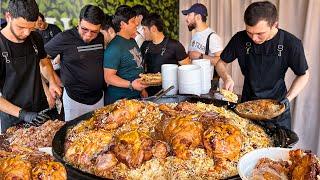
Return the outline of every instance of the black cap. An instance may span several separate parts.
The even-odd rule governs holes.
[[[208,15],[207,10],[207,9],[204,5],[200,3],[195,3],[197,4],[193,4],[188,10],[182,10],[182,14],[184,15],[188,15],[188,14],[193,12],[199,14],[203,16],[207,16]]]

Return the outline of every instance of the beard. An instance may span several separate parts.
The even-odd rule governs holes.
[[[188,26],[189,31],[191,31],[196,28],[196,24],[194,23],[190,23]]]
[[[17,35],[14,31],[12,27],[12,24],[10,24],[10,30],[11,32],[17,40],[22,41],[24,41],[27,37],[22,38]]]

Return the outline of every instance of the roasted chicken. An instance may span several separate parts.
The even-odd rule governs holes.
[[[54,161],[52,156],[49,155],[42,152],[32,150],[28,148],[15,146],[16,147],[12,147],[10,151],[0,151],[1,154],[4,154],[4,156],[0,156],[0,180],[11,180],[15,179],[24,180],[66,180],[67,178],[66,170],[62,164]]]
[[[294,150],[289,153],[290,160],[292,163],[291,168],[292,172],[290,175],[292,180],[312,180],[317,179],[317,176],[320,175],[320,163],[317,159],[315,155],[309,152],[305,153],[304,151],[297,149],[299,150]]]
[[[116,129],[117,128],[121,126],[127,122],[129,122],[136,118],[139,112],[143,109],[144,105],[144,103],[136,100],[129,100],[123,99],[118,101],[111,111],[106,111],[106,114],[102,113],[97,116],[96,127],[98,128],[102,128],[106,130]]]
[[[23,180],[30,180],[31,178],[31,173],[32,167],[30,162],[22,158],[24,157],[20,156],[17,156],[15,157],[6,158],[1,160],[0,161],[0,179],[3,180],[12,180],[16,179]]]
[[[103,130],[95,131],[96,130],[91,130],[89,131],[82,132],[82,134],[78,134],[78,137],[73,137],[73,139],[68,139],[66,152],[65,153],[65,158],[67,161],[80,167],[89,167],[93,164],[91,160],[98,154],[102,151],[106,151],[108,150],[113,137],[111,133]]]
[[[149,136],[144,133],[135,131],[131,131],[131,132],[124,133],[116,137],[115,142],[114,150],[115,154],[119,161],[125,163],[128,167],[133,168],[139,167],[143,162],[151,159],[152,157],[152,153],[153,141]]]
[[[185,115],[187,116],[169,117],[164,118],[156,127],[157,134],[161,134],[161,138],[167,142],[171,146],[173,151],[176,156],[182,159],[188,159],[190,155],[189,151],[197,147],[202,145],[202,139],[203,127],[201,123],[195,120],[199,115]]]
[[[224,123],[215,123],[209,128],[205,131],[203,135],[204,143],[205,148],[208,156],[218,159],[227,159],[231,161],[237,160],[239,159],[242,142],[242,136],[240,130],[234,126],[230,124]]]

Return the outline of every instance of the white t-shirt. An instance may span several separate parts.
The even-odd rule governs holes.
[[[140,48],[142,44],[145,40],[143,32],[143,28],[140,24],[137,28],[137,34],[135,38],[135,40],[139,47]]]
[[[222,42],[220,37],[210,28],[208,26],[208,28],[200,32],[196,32],[192,37],[191,41],[188,48],[188,51],[195,51],[205,54],[205,53],[207,38],[212,31],[213,33],[210,37],[209,52],[208,56],[214,56],[214,53],[218,52],[223,50]]]

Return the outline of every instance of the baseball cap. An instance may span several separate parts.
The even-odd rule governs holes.
[[[193,4],[190,8],[186,10],[182,10],[182,14],[185,15],[186,15],[193,12],[201,15],[206,16],[208,15],[207,10],[207,9],[203,4],[199,3],[194,3],[196,4]]]

